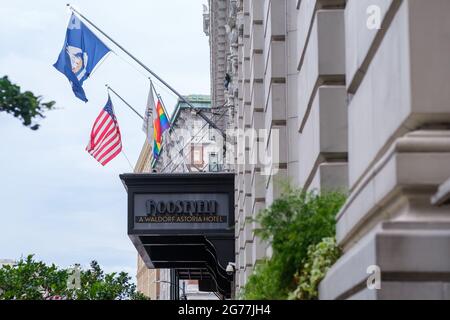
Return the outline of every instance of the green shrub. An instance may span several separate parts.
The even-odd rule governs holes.
[[[279,287],[277,281],[277,277],[272,276],[280,270],[275,265],[271,260],[265,260],[258,263],[255,268],[254,274],[249,278],[243,291],[241,297],[246,300],[276,300],[280,299]]]
[[[254,273],[249,279],[243,291],[242,299],[287,299],[290,292],[294,291],[297,287],[294,275],[300,271],[307,257],[309,246],[318,244],[325,238],[335,236],[335,217],[345,200],[345,195],[338,193],[325,193],[320,195],[287,188],[285,192],[268,208],[260,213],[257,218],[261,228],[257,234],[263,239],[271,243],[273,252],[271,259],[264,261],[257,266]]]
[[[297,279],[298,287],[289,297],[290,300],[315,300],[319,298],[318,286],[325,276],[329,269],[339,258],[341,254],[339,247],[337,246],[335,238],[324,238],[321,242],[315,245],[311,245],[308,250],[307,258],[302,266],[302,270],[294,277]]]

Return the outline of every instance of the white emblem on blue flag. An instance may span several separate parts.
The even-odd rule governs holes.
[[[72,66],[72,71],[76,76],[78,80],[81,80],[86,73],[86,68],[88,61],[88,56],[86,52],[84,52],[79,48],[71,46],[67,46],[66,50],[70,58],[71,68]]]

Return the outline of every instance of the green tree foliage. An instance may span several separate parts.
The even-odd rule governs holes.
[[[55,295],[62,295],[66,287],[66,282],[68,275],[65,270],[60,270],[54,265],[48,266],[42,262],[34,261],[31,255],[25,259],[21,259],[16,266],[3,266],[0,270],[0,299],[9,300],[14,299],[35,300],[42,299],[45,291],[51,292]]]
[[[146,298],[138,292],[137,294],[135,284],[130,282],[131,278],[125,272],[105,274],[102,270],[97,262],[93,260],[89,270],[81,272],[81,289],[73,291],[72,298],[80,300],[142,300]]]
[[[300,272],[308,257],[308,249],[312,246],[316,245],[326,238],[335,236],[335,217],[347,197],[340,193],[324,193],[320,195],[287,188],[280,198],[274,201],[272,205],[258,215],[257,220],[261,226],[258,235],[264,240],[271,243],[273,253],[271,258],[260,263],[248,281],[243,292],[243,299],[287,299],[290,292],[294,291],[297,287],[295,275]]]
[[[59,296],[67,299],[86,300],[143,300],[147,298],[136,291],[136,285],[130,282],[131,279],[126,272],[108,274],[104,272],[96,261],[92,262],[88,270],[81,270],[80,274],[81,288],[75,289],[70,289],[67,284],[71,271],[66,269],[60,269],[53,264],[49,266],[42,262],[34,260],[33,256],[31,255],[25,259],[21,259],[15,266],[3,266],[0,270],[0,300],[42,300],[49,296]]]
[[[52,101],[43,103],[41,96],[36,96],[30,91],[21,92],[20,87],[11,83],[7,76],[0,78],[0,112],[5,112],[11,114],[22,121],[23,125],[28,127],[33,130],[39,129],[39,125],[32,122],[39,117],[40,118],[44,118],[44,112],[53,108],[56,102]]]

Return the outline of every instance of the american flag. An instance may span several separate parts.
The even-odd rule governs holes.
[[[114,113],[112,103],[109,96],[106,104],[95,121],[91,132],[90,141],[86,149],[98,162],[104,166],[117,156],[122,150],[121,136],[117,119]]]

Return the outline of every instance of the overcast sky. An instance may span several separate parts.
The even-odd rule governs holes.
[[[52,66],[62,48],[69,16],[65,0],[0,0],[0,76],[8,75],[13,82],[47,100],[54,100],[58,109],[47,113],[47,118],[41,121],[41,129],[36,132],[22,126],[20,121],[9,115],[0,113],[0,178],[0,258],[17,259],[32,252],[40,259],[63,266],[79,263],[86,267],[94,258],[108,271],[129,271],[133,277],[136,271],[136,252],[126,233],[126,194],[118,175],[132,170],[124,156],[120,155],[103,169],[85,150],[92,124],[107,99],[105,84],[109,84],[143,114],[148,91],[148,80],[137,70],[122,60],[125,56],[117,50],[121,58],[112,53],[83,86],[90,102],[86,104],[74,97],[67,79]],[[86,0],[72,0],[72,4],[183,94],[209,94],[209,52],[208,39],[202,31],[202,5],[207,0],[130,0],[126,1]],[[134,166],[146,137],[141,130],[142,121],[117,99],[112,97],[121,130],[124,150]],[[176,99],[165,90],[159,89],[167,105],[173,105]]]

